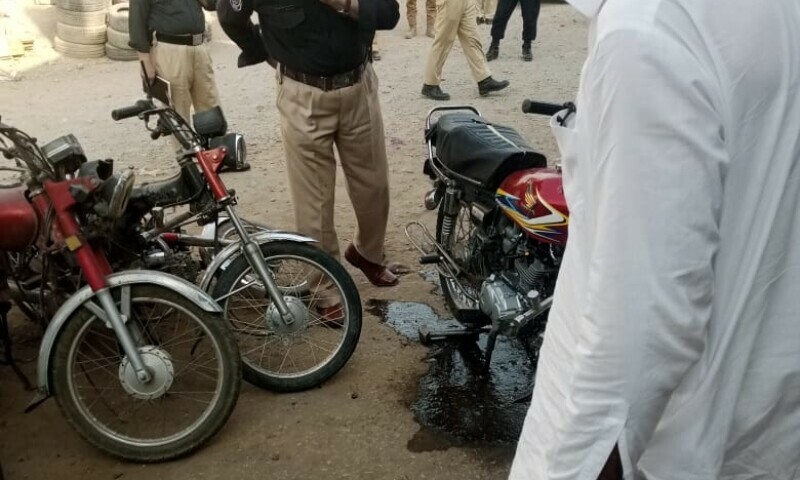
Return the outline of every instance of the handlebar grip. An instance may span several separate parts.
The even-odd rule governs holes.
[[[142,113],[150,109],[151,105],[149,101],[143,100],[138,100],[134,105],[113,110],[111,114],[113,120],[117,121],[137,116]]]
[[[538,102],[527,99],[522,102],[522,112],[528,114],[534,114],[551,116],[568,107],[564,105],[542,102]]]

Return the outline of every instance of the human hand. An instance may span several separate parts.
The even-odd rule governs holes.
[[[345,0],[319,0],[326,5],[327,5],[335,10],[340,11],[344,9],[345,7]]]

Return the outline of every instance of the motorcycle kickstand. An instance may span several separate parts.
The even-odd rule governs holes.
[[[495,348],[497,338],[500,330],[493,326],[488,335],[486,348],[485,355],[485,367],[488,368],[491,362],[492,355]]]
[[[23,384],[26,390],[32,390],[33,388],[29,380],[16,363],[13,357],[12,346],[12,342],[10,334],[7,314],[11,307],[4,304],[0,306],[0,345],[2,345],[4,349],[4,359],[0,363],[10,366],[14,372]]]

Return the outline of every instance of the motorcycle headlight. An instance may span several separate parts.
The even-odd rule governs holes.
[[[108,203],[108,217],[114,219],[120,218],[124,213],[127,207],[135,182],[135,175],[133,167],[129,167],[118,176],[112,177],[116,180],[113,185]]]
[[[236,133],[230,133],[223,136],[215,137],[209,140],[209,148],[225,147],[227,151],[226,157],[224,161],[224,166],[233,170],[240,170],[246,166],[247,162],[247,154],[245,141],[243,135]]]

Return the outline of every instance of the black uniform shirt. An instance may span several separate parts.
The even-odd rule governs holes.
[[[130,0],[129,9],[129,22],[130,46],[137,51],[146,53],[150,51],[153,31],[170,35],[184,35],[199,34],[205,32],[205,20],[201,5],[197,0]]]
[[[365,61],[376,30],[388,30],[394,28],[399,19],[399,6],[397,0],[359,0],[359,12],[357,20],[338,12],[319,0],[218,0],[216,8],[221,26],[226,33],[242,50],[239,60],[239,67],[266,61],[268,57],[294,70],[311,75],[328,76],[353,70]],[[259,16],[260,28],[251,22],[250,18],[254,10]]]

